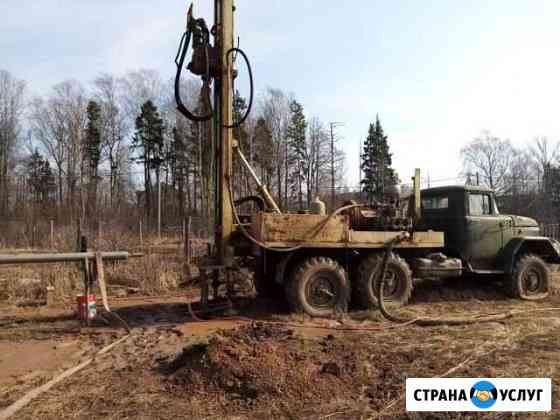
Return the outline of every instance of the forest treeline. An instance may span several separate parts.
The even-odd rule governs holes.
[[[153,227],[159,190],[164,223],[176,223],[187,215],[198,215],[212,222],[215,160],[211,123],[192,123],[176,112],[172,83],[153,70],[132,71],[122,76],[102,74],[86,85],[74,80],[65,80],[55,85],[44,95],[33,95],[27,83],[6,71],[0,70],[0,216],[5,220],[54,219],[63,223],[81,218],[93,223],[99,220],[143,220]],[[326,123],[307,114],[294,95],[269,87],[260,96],[248,120],[234,132],[242,151],[282,208],[296,210],[306,208],[315,196],[330,196],[333,170],[336,190],[342,189],[345,183],[344,152]],[[198,83],[188,79],[184,85],[183,98],[196,113],[204,113],[208,105]],[[254,185],[237,161],[233,186],[236,197],[251,195]],[[236,93],[234,100],[234,115],[242,115],[247,107],[246,100]]]
[[[176,113],[172,81],[163,79],[157,71],[143,69],[120,75],[102,74],[86,85],[75,80],[61,81],[42,95],[34,95],[27,83],[6,71],[0,70],[0,214],[3,223],[16,220],[29,221],[54,220],[59,224],[71,224],[79,218],[93,225],[102,220],[136,224],[141,219],[146,228],[154,228],[159,196],[164,225],[178,225],[186,215],[195,215],[208,226],[213,226],[216,149],[212,141],[211,122],[194,123]],[[333,125],[311,116],[293,94],[268,87],[259,97],[249,119],[233,131],[242,151],[282,209],[304,210],[317,195],[332,207],[331,194],[335,190],[335,205],[353,197],[345,183],[345,155]],[[560,212],[560,155],[558,143],[543,137],[536,138],[523,147],[514,147],[512,143],[486,131],[463,147],[461,154],[463,165],[461,175],[467,183],[486,185],[497,191],[503,211],[532,216],[544,222],[556,223]],[[385,185],[399,183],[398,174],[394,171],[387,137],[378,118],[371,125],[361,151],[361,199],[369,201],[382,198]],[[207,95],[195,80],[185,80],[182,94],[191,109],[199,115],[208,111]],[[244,168],[235,160],[234,194],[236,198],[254,194],[254,184]],[[236,93],[234,100],[234,119],[244,114],[247,106],[245,99]]]
[[[544,136],[536,137],[517,148],[510,140],[501,138],[486,130],[464,146],[460,152],[463,164],[461,175],[467,184],[487,186],[496,192],[502,213],[508,213],[529,216],[537,219],[542,223],[559,223],[560,215],[560,143]]]

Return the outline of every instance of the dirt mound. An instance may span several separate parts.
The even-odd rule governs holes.
[[[275,404],[288,406],[292,409],[308,406],[321,401],[346,401],[359,399],[370,402],[382,403],[381,395],[389,398],[401,389],[403,381],[403,371],[396,366],[411,363],[414,359],[414,355],[389,353],[386,358],[378,353],[373,356],[367,347],[357,345],[350,340],[343,340],[330,336],[320,340],[302,340],[295,337],[292,330],[271,324],[255,323],[235,330],[221,332],[213,336],[207,344],[191,346],[185,349],[181,355],[168,366],[170,391],[184,394],[203,394],[217,396],[219,401],[231,411],[232,406],[257,408]]]

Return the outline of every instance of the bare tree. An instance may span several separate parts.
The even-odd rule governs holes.
[[[56,85],[53,89],[54,93],[54,100],[60,104],[63,114],[67,135],[66,140],[67,156],[66,163],[67,207],[70,211],[72,215],[76,207],[78,192],[80,197],[79,204],[80,202],[81,217],[85,217],[85,192],[82,187],[84,183],[83,177],[84,173],[83,148],[83,136],[85,131],[87,120],[87,100],[84,88],[80,83],[74,80],[68,80]]]
[[[119,100],[118,80],[112,75],[108,74],[102,74],[94,80],[94,96],[101,106],[102,112],[102,134],[103,154],[102,158],[108,162],[109,170],[109,188],[110,206],[112,207],[118,202],[119,192],[119,186],[122,180],[118,177],[124,176],[121,165],[122,160],[121,157],[126,148],[125,139],[129,131],[129,127],[126,122],[126,119]]]
[[[46,99],[36,98],[31,103],[30,123],[35,137],[43,147],[47,155],[55,164],[57,171],[58,204],[62,205],[65,196],[67,203],[67,208],[72,213],[76,207],[78,188],[81,194],[81,209],[83,214],[85,200],[81,190],[82,163],[82,138],[86,123],[86,111],[87,101],[83,87],[77,81],[65,81],[53,87],[51,94]]]
[[[7,215],[9,206],[9,195],[10,171],[13,165],[13,159],[17,143],[21,133],[21,121],[24,110],[24,105],[25,83],[15,78],[7,71],[0,70],[0,215],[4,216]]]
[[[156,70],[146,69],[142,69],[134,71],[130,71],[123,77],[118,79],[122,107],[129,122],[129,126],[133,128],[136,117],[140,114],[142,105],[148,101],[152,101],[158,109],[163,107],[166,96],[166,87],[160,75]]]
[[[52,160],[56,166],[57,184],[57,200],[59,205],[62,205],[63,195],[64,166],[67,158],[67,150],[65,146],[67,134],[63,113],[58,103],[52,98],[46,100],[41,98],[35,98],[31,104],[30,121],[34,136],[39,142],[46,153],[48,158]]]
[[[307,200],[309,205],[314,195],[319,195],[322,181],[327,175],[330,176],[329,168],[330,162],[330,138],[325,126],[317,117],[312,117],[309,122],[307,142],[308,157],[309,161],[308,170],[309,172],[306,177],[307,183]]]
[[[286,157],[287,151],[286,130],[289,119],[290,109],[289,107],[290,99],[285,93],[278,89],[268,88],[262,100],[262,116],[266,122],[270,131],[274,145],[272,152],[275,159],[276,167],[276,190],[278,197],[278,203],[281,208],[283,202],[287,201],[287,184],[286,179],[288,171],[286,167],[287,161]]]
[[[560,142],[551,142],[547,137],[541,136],[543,137],[535,137],[533,143],[530,147],[530,151],[536,164],[537,180],[541,192],[544,188],[542,181],[545,173],[550,166],[558,162],[560,155]]]
[[[528,193],[535,190],[535,176],[534,178],[535,170],[535,165],[531,154],[528,150],[516,149],[511,160],[510,170],[506,180],[506,190],[514,197],[519,195]]]
[[[462,148],[460,153],[463,161],[463,173],[478,173],[482,183],[493,189],[498,193],[502,193],[507,187],[507,180],[510,173],[510,165],[515,152],[510,140],[503,140],[494,136],[488,131],[483,131],[480,136],[474,139],[464,147]]]

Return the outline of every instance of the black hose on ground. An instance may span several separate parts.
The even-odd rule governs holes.
[[[460,325],[476,324],[486,322],[494,322],[503,320],[513,316],[513,312],[505,312],[500,314],[488,315],[482,315],[471,317],[459,318],[419,318],[415,319],[403,318],[392,314],[386,309],[383,293],[385,282],[385,277],[389,259],[392,253],[394,246],[409,238],[410,234],[406,233],[398,236],[392,239],[386,243],[385,250],[380,269],[370,275],[375,276],[373,285],[378,284],[377,295],[378,306],[382,315],[388,320],[392,322],[402,324],[407,323],[422,326]]]

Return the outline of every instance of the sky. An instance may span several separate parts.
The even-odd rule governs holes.
[[[307,116],[345,123],[335,130],[347,155],[347,184],[357,186],[359,177],[359,143],[365,139],[369,125],[378,115],[388,137],[395,167],[402,181],[408,182],[417,166],[433,185],[456,182],[461,168],[460,149],[484,129],[521,147],[538,135],[560,140],[560,119],[557,115],[557,103],[560,98],[560,24],[560,2],[556,0],[472,0],[466,1],[420,0],[237,0],[236,27],[243,48],[250,57],[255,75],[257,95],[272,86],[293,93],[303,105]],[[167,79],[174,75],[174,59],[179,38],[184,28],[187,2],[176,0],[2,0],[0,7],[0,67],[27,81],[30,93],[43,95],[56,83],[73,78],[87,84],[102,72],[120,74],[139,68],[155,68]],[[196,0],[194,13],[211,21],[212,0]]]

